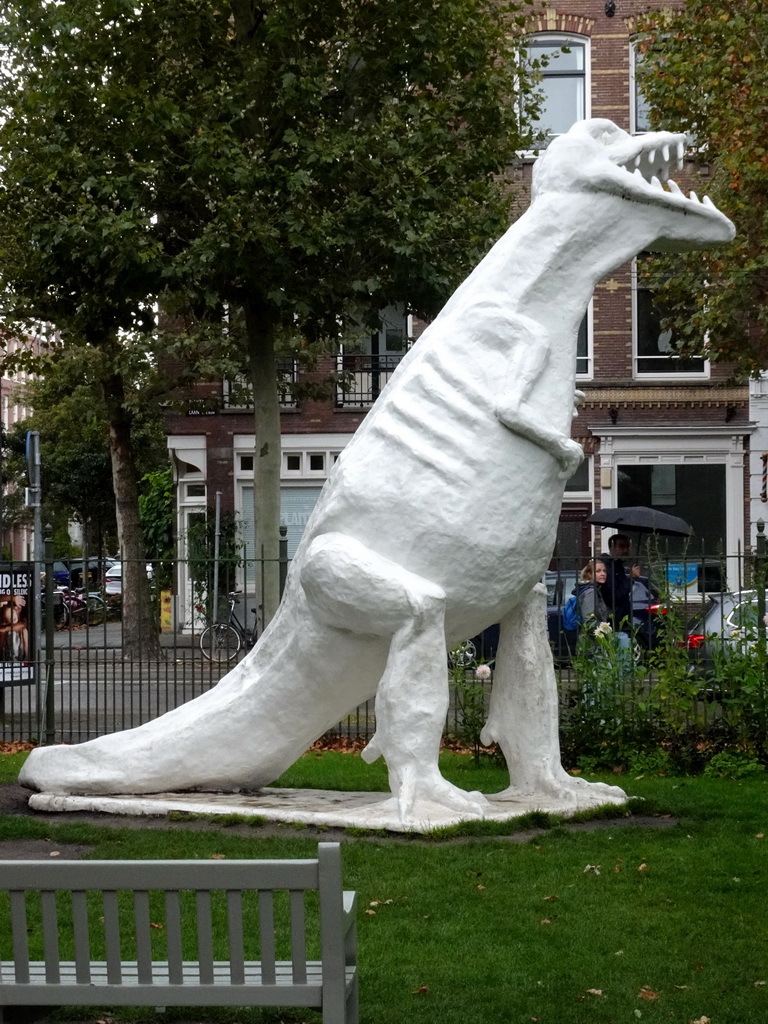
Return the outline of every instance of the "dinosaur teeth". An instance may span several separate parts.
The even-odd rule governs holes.
[[[716,209],[715,205],[709,197],[710,196],[706,195],[702,199],[702,204],[712,209]]]
[[[684,160],[685,146],[683,142],[678,143],[676,148],[677,166],[677,170],[682,170],[684,166]]]
[[[657,154],[657,150],[655,149],[650,150],[648,154],[648,160],[650,165],[653,165],[655,162]]]
[[[663,187],[661,182],[656,175],[652,176],[650,184],[655,188],[659,190],[663,191]]]
[[[695,191],[691,190],[689,194],[689,200],[698,203],[700,202],[697,195]]]
[[[642,162],[643,154],[639,153],[634,159],[634,164],[635,168],[639,168]]]
[[[662,149],[662,156],[665,163],[669,163],[670,151],[669,145],[664,145]]]
[[[677,194],[683,194],[681,189],[673,179],[669,178],[667,182],[670,192]]]
[[[645,183],[645,179],[642,173],[639,168],[636,168],[633,173],[633,176],[636,177]]]

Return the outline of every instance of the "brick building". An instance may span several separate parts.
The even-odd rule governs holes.
[[[568,483],[555,555],[581,562],[603,543],[583,521],[594,509],[619,505],[653,505],[689,520],[695,528],[697,551],[703,544],[709,554],[734,553],[750,541],[750,504],[759,491],[761,462],[749,453],[765,446],[761,425],[750,417],[750,388],[728,382],[728,368],[711,364],[705,359],[677,359],[673,339],[659,328],[658,316],[632,262],[599,284],[582,327],[578,358],[578,385],[587,398],[573,429],[588,458]],[[636,17],[650,5],[642,0],[553,0],[544,15],[531,25],[530,44],[533,53],[556,52],[544,73],[544,125],[553,135],[567,130],[574,121],[586,117],[606,117],[633,134],[647,130],[644,103],[634,81]],[[285,405],[282,416],[282,508],[292,552],[329,470],[417,332],[403,308],[386,310],[382,330],[338,356],[338,367],[354,372],[355,389],[330,401]],[[251,496],[254,440],[249,411],[228,400],[233,391],[226,383],[219,389],[220,403],[213,415],[177,417],[168,420],[168,441],[176,467],[178,483],[179,535],[182,541],[191,517],[203,515],[218,490],[224,507],[239,512],[247,542],[253,543]],[[679,181],[684,190],[707,175],[707,166],[688,161]],[[522,184],[529,180],[534,154],[527,154],[508,172]],[[768,407],[768,387],[754,393]]]

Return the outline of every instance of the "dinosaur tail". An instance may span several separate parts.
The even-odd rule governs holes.
[[[78,745],[42,747],[32,752],[20,774],[19,783],[44,792],[78,794],[152,793],[194,789],[229,791],[253,790],[274,780],[319,736],[374,693],[386,660],[386,647],[372,660],[369,640],[330,629],[298,630],[280,611],[251,653],[213,688],[193,700],[137,728],[108,735]]]

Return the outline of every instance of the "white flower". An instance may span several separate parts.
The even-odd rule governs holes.
[[[492,674],[490,666],[486,664],[479,664],[475,671],[475,677],[477,680],[484,681],[490,679]]]
[[[594,633],[595,637],[599,638],[610,635],[613,632],[612,627],[609,622],[601,622],[596,628]]]

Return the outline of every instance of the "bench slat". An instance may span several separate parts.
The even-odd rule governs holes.
[[[134,904],[135,934],[139,981],[148,984],[152,982],[152,961],[150,923],[149,894],[144,888],[133,892]]]
[[[17,983],[26,983],[29,979],[29,955],[27,933],[26,902],[24,892],[12,891],[10,895],[14,961],[15,965],[15,978]]]
[[[56,984],[60,981],[59,966],[60,961],[56,893],[49,891],[42,891],[40,895],[43,932],[43,945],[46,964],[46,981],[50,984]]]
[[[163,891],[206,888],[213,889],[316,889],[318,885],[317,860],[260,860],[118,861],[3,861],[2,889],[83,889],[155,889]],[[147,886],[147,877],[152,879],[151,885]]]
[[[260,948],[263,977],[266,984],[273,984],[275,979],[276,948],[275,943],[274,920],[274,905],[272,891],[260,891],[258,895]]]
[[[244,961],[245,957],[244,942],[243,911],[242,893],[238,891],[227,891],[227,912],[228,946],[231,969],[231,984],[242,984],[244,980]]]
[[[180,984],[182,980],[182,940],[180,900],[178,891],[165,892],[166,920],[165,918],[167,953],[169,968],[169,976],[172,984]]]
[[[293,964],[293,979],[296,984],[306,984],[306,954],[304,896],[303,892],[291,890],[290,895],[291,956]]]
[[[108,890],[103,893],[104,931],[106,950],[108,977],[111,984],[121,984],[121,955],[119,913],[117,894],[114,890]]]
[[[196,892],[197,955],[200,967],[200,979],[202,984],[211,984],[213,977],[213,935],[211,911],[211,895],[209,891],[204,890]]]
[[[75,950],[75,957],[77,980],[81,983],[87,984],[90,979],[90,947],[86,891],[76,890],[72,892],[72,914]]]

